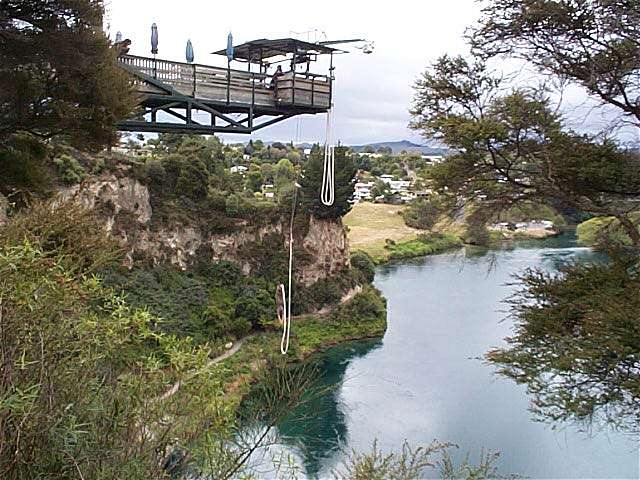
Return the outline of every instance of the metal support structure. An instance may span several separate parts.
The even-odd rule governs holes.
[[[318,96],[314,76],[311,82],[311,105],[296,105],[295,101],[284,104],[276,102],[270,105],[256,103],[257,93],[256,83],[265,76],[261,74],[251,78],[251,90],[245,101],[237,101],[230,94],[230,79],[231,71],[227,68],[227,85],[226,98],[215,100],[197,97],[200,87],[198,82],[196,65],[189,65],[187,70],[193,77],[187,84],[186,93],[182,93],[162,77],[167,70],[156,69],[154,60],[153,69],[147,74],[136,66],[121,62],[120,66],[133,75],[138,86],[143,86],[140,103],[141,110],[136,118],[119,122],[118,126],[119,130],[139,132],[212,134],[217,133],[238,133],[249,134],[297,115],[323,113],[327,108],[315,105],[314,96]],[[196,112],[203,112],[209,115],[196,115]],[[172,123],[171,118],[180,121]],[[295,82],[295,70],[292,81]],[[296,95],[294,87],[292,97]],[[276,89],[274,96],[278,94]]]

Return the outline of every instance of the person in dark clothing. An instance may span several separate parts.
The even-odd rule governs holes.
[[[284,73],[281,66],[279,65],[278,64],[277,68],[272,77],[270,87],[275,90],[277,87],[278,76],[279,77],[285,74]]]
[[[129,53],[131,43],[132,43],[130,39],[126,39],[122,41],[114,43],[114,47],[117,51],[117,55],[120,56],[125,55]]]

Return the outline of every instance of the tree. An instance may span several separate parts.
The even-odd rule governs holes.
[[[335,156],[335,197],[333,206],[326,206],[321,203],[320,192],[322,187],[324,151],[316,145],[305,163],[300,181],[302,188],[301,204],[317,218],[338,218],[346,214],[351,208],[349,201],[353,197],[356,170],[353,156],[346,147],[336,147],[334,152]]]
[[[103,3],[99,0],[4,0],[1,5],[0,16],[0,145],[16,132],[27,132],[42,139],[63,138],[79,147],[99,148],[116,140],[115,122],[131,113],[136,102],[130,88],[130,81],[126,72],[117,66],[116,55],[102,29]]]
[[[640,84],[640,3],[636,0],[611,1],[607,0],[582,1],[560,0],[494,0],[485,4],[479,26],[470,33],[471,46],[479,57],[488,58],[503,55],[522,59],[536,66],[540,72],[552,75],[559,80],[567,80],[582,86],[597,100],[615,107],[623,112],[622,120],[629,119],[636,124],[640,123],[640,103],[637,97],[637,89]]]
[[[425,198],[419,198],[412,201],[407,209],[403,210],[402,215],[406,224],[410,227],[427,230],[431,230],[437,222],[443,213],[442,208],[437,198],[423,199]]]
[[[515,206],[550,205],[557,209],[614,217],[627,234],[632,248],[624,252],[609,247],[610,262],[601,266],[573,265],[552,276],[536,270],[521,274],[522,290],[512,299],[515,334],[507,339],[507,347],[490,352],[486,357],[503,374],[525,385],[533,396],[533,410],[546,421],[589,420],[601,414],[616,425],[638,431],[640,404],[639,389],[640,333],[637,320],[640,313],[635,297],[640,251],[640,235],[636,221],[640,205],[640,154],[624,147],[615,134],[620,125],[639,125],[640,101],[635,93],[640,83],[640,39],[638,23],[640,5],[636,0],[613,2],[606,0],[583,1],[561,0],[493,0],[485,3],[480,25],[470,33],[473,59],[442,57],[433,64],[416,83],[412,126],[427,136],[440,138],[457,152],[425,171],[427,179],[450,208],[464,208],[475,232],[489,220]],[[570,81],[582,87],[591,100],[606,105],[610,124],[601,134],[580,134],[567,127],[553,87]],[[486,61],[500,56],[528,61],[547,77],[542,85],[514,88],[488,70]]]
[[[263,183],[262,180],[262,175],[260,170],[256,171],[252,170],[246,174],[246,178],[245,182],[246,188],[253,192],[260,192]]]
[[[488,360],[499,368],[499,372],[519,383],[525,383],[529,392],[534,396],[533,411],[540,419],[588,421],[598,414],[618,427],[637,431],[640,420],[640,376],[637,371],[640,360],[640,298],[637,294],[640,283],[635,257],[614,258],[611,265],[571,265],[563,268],[560,275],[553,275],[537,270],[527,272],[520,277],[523,287],[510,301],[516,326],[514,335],[506,339],[508,347],[492,350],[487,356]]]
[[[462,198],[466,206],[473,209],[477,220],[486,221],[514,205],[533,202],[562,204],[595,215],[613,216],[620,220],[636,246],[640,248],[640,233],[628,215],[640,206],[633,200],[640,192],[640,156],[637,152],[622,149],[612,137],[599,141],[594,135],[581,135],[567,129],[560,114],[556,112],[544,91],[504,89],[500,79],[492,77],[480,59],[471,63],[462,58],[445,57],[437,61],[416,84],[416,95],[412,111],[414,118],[412,126],[427,135],[439,137],[458,152],[427,170],[427,176],[437,191],[453,205],[459,205]]]
[[[386,202],[391,200],[392,194],[388,183],[384,182],[380,179],[376,179],[373,186],[371,190],[371,196],[375,199],[380,196],[384,196],[383,200]]]

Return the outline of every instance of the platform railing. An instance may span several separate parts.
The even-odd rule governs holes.
[[[288,72],[278,78],[275,89],[269,88],[271,75],[192,63],[186,63],[129,55],[123,55],[119,60],[127,66],[167,85],[184,95],[193,97],[233,103],[249,104],[252,108],[257,105],[275,106],[280,105],[303,106],[323,108],[329,108],[331,93],[331,82],[329,76],[310,73]],[[145,80],[137,79],[134,83],[143,91],[146,84]]]

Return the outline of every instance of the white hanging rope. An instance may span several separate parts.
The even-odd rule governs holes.
[[[324,153],[323,176],[320,198],[322,203],[326,206],[332,206],[335,199],[335,162],[333,140],[333,110],[331,107],[327,113],[326,136]]]
[[[292,282],[293,254],[293,229],[296,205],[297,203],[297,192],[299,185],[294,181],[294,191],[292,208],[289,229],[289,252],[288,275],[288,286],[287,290],[283,284],[278,284],[276,296],[280,296],[282,303],[282,311],[278,310],[277,313],[279,321],[283,323],[283,334],[281,340],[280,350],[283,355],[288,352],[290,340],[291,318]]]

